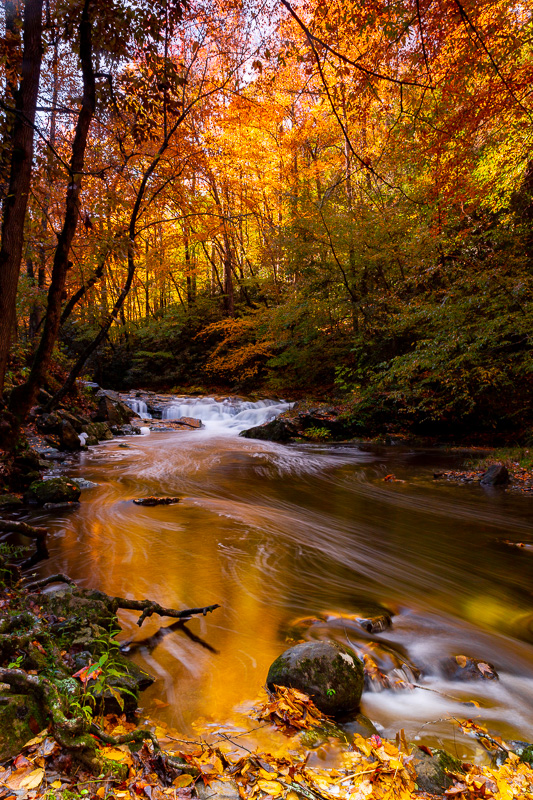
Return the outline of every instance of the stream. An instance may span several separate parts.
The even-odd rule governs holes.
[[[270,663],[287,647],[301,639],[332,638],[373,654],[380,664],[399,667],[398,676],[412,678],[420,688],[364,692],[362,710],[387,737],[403,728],[408,738],[452,746],[461,758],[469,753],[467,742],[457,743],[457,728],[449,718],[474,719],[504,738],[533,740],[533,552],[503,546],[499,540],[533,543],[531,498],[474,484],[458,485],[433,479],[433,472],[460,467],[465,454],[435,450],[343,444],[280,444],[239,438],[238,432],[273,417],[287,406],[270,400],[257,403],[176,398],[167,401],[162,418],[198,417],[206,427],[188,432],[164,430],[114,440],[90,449],[67,463],[67,473],[99,484],[83,491],[80,509],[56,516],[42,512],[33,518],[48,526],[50,559],[38,566],[40,577],[62,571],[83,585],[130,598],[150,598],[167,607],[192,607],[220,603],[221,609],[188,623],[189,635],[179,627],[152,636],[172,621],[152,616],[139,630],[136,613],[120,613],[126,633],[121,637],[133,658],[158,679],[141,697],[144,711],[188,735],[213,728],[242,732],[251,726],[245,713],[261,693]],[[494,664],[500,680],[452,681],[443,677],[442,660],[461,653]],[[371,603],[384,604],[393,614],[391,629],[368,634],[356,620]],[[148,495],[181,496],[177,506],[138,507],[131,500]],[[145,418],[149,417],[144,401],[132,400]],[[400,480],[389,483],[382,479],[392,472]]]

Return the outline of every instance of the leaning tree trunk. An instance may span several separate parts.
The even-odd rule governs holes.
[[[15,321],[16,297],[23,247],[23,234],[31,179],[35,117],[42,59],[42,14],[43,0],[26,0],[24,9],[22,62],[20,85],[15,94],[14,120],[10,138],[5,144],[12,149],[8,190],[4,201],[0,249],[0,396],[3,391],[12,333]],[[6,18],[15,4],[6,3]],[[8,17],[5,26],[9,27]]]
[[[69,173],[70,180],[67,189],[65,216],[55,252],[50,286],[48,293],[47,306],[42,335],[27,382],[13,390],[9,409],[20,419],[24,419],[34,402],[37,393],[45,378],[59,330],[60,325],[62,300],[69,264],[69,256],[79,217],[79,204],[85,155],[90,125],[94,114],[96,102],[95,78],[92,60],[92,24],[90,16],[91,0],[85,0],[79,29],[80,57],[83,79],[83,96],[81,109],[78,117],[73,144]]]

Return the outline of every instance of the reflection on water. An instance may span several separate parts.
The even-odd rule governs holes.
[[[363,710],[390,734],[403,727],[409,736],[452,738],[451,725],[439,721],[450,716],[477,717],[504,736],[533,739],[533,598],[531,592],[532,554],[498,546],[498,538],[533,541],[529,499],[500,492],[486,493],[480,487],[439,484],[432,480],[433,469],[453,464],[457,456],[400,449],[364,450],[355,446],[281,445],[238,438],[237,429],[214,419],[201,431],[156,433],[126,440],[130,448],[121,449],[117,440],[90,450],[71,474],[80,474],[100,485],[84,493],[80,511],[51,522],[50,560],[41,566],[41,573],[66,572],[85,586],[128,597],[151,598],[165,606],[186,607],[221,603],[222,609],[188,624],[192,638],[177,628],[144,645],[139,643],[171,621],[151,618],[138,630],[135,613],[123,615],[134,658],[159,679],[141,698],[149,710],[157,697],[170,705],[156,714],[187,733],[199,717],[214,721],[233,720],[240,705],[254,700],[264,683],[270,662],[286,647],[293,620],[322,614],[338,620],[308,626],[304,636],[330,636],[362,648],[371,640],[381,643],[420,669],[419,690],[364,694]],[[444,657],[464,654],[492,662],[500,674],[499,682],[456,683],[443,680],[438,664]],[[354,619],[363,596],[381,602],[394,612],[392,629],[369,636]],[[147,508],[133,505],[132,498],[150,495],[182,495],[181,504]],[[383,483],[383,476],[392,471],[405,483]],[[462,705],[465,700],[476,700],[481,708]]]

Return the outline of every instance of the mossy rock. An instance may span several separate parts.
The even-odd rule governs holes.
[[[88,434],[89,438],[86,443],[89,444],[94,444],[93,440],[99,441],[106,440],[110,440],[114,437],[107,422],[92,422],[84,425],[83,432]]]
[[[120,674],[109,676],[106,680],[106,686],[112,688],[105,688],[100,692],[94,695],[97,711],[106,714],[119,714],[124,713],[129,715],[136,711],[140,692],[152,685],[155,679],[148,673],[136,664],[120,654],[114,654],[112,668]],[[89,688],[95,682],[89,681]],[[120,697],[120,702],[117,696],[117,692]]]
[[[364,675],[363,664],[353,652],[344,646],[331,641],[304,642],[288,649],[277,658],[270,667],[267,678],[268,688],[272,691],[276,685],[295,688],[308,694],[319,709],[326,714],[336,717],[341,717],[358,710],[364,683]]]
[[[0,496],[0,510],[7,510],[20,508],[23,504],[20,498],[13,494],[5,494]]]
[[[0,762],[18,754],[25,743],[35,737],[35,735],[45,727],[46,721],[39,705],[31,695],[20,695],[0,694]]]
[[[55,616],[59,621],[52,626],[54,633],[63,638],[65,644],[71,644],[82,636],[90,642],[92,638],[114,627],[118,627],[118,621],[114,612],[111,599],[103,593],[96,590],[87,590],[76,587],[69,587],[41,594],[33,594],[28,596],[28,600],[38,605],[48,614]]]
[[[29,487],[25,496],[28,502],[42,506],[46,503],[78,502],[81,492],[80,488],[64,477],[43,481],[34,481]]]
[[[453,779],[449,773],[463,773],[461,761],[450,754],[446,751],[439,749],[433,749],[432,755],[420,750],[414,754],[412,764],[416,772],[416,782],[419,791],[427,792],[432,794],[443,795],[447,789],[451,787],[453,783]]]

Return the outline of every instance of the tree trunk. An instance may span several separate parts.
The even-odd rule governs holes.
[[[67,272],[70,265],[69,258],[70,250],[79,219],[79,205],[86,147],[90,125],[94,114],[96,101],[95,80],[92,58],[92,24],[90,16],[91,0],[85,0],[79,28],[80,57],[83,79],[83,97],[76,127],[69,170],[70,180],[67,190],[65,216],[55,252],[43,332],[27,382],[13,390],[10,407],[19,419],[24,419],[34,402],[37,392],[45,378],[59,330],[61,317],[61,308]]]
[[[15,318],[16,297],[23,247],[24,225],[30,188],[33,153],[34,126],[42,58],[42,12],[43,0],[26,0],[24,9],[23,50],[20,85],[15,94],[14,120],[7,145],[11,145],[11,159],[8,192],[4,201],[0,249],[0,397],[3,392],[6,370]],[[6,27],[9,27],[8,14],[14,22],[14,4],[6,2]]]

